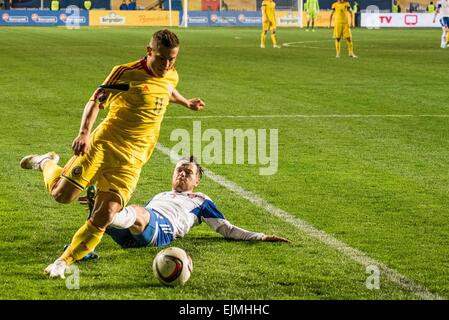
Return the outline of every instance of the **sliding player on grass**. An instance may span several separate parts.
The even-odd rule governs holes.
[[[357,58],[353,51],[353,47],[352,36],[350,28],[354,26],[353,23],[353,17],[352,10],[350,5],[348,1],[342,0],[338,0],[338,2],[333,3],[332,7],[332,11],[330,16],[329,29],[332,24],[332,19],[335,15],[334,27],[333,36],[335,40],[336,54],[336,58],[340,58],[340,53],[341,45],[340,41],[342,37],[345,39],[347,43],[349,57]],[[348,18],[348,12],[351,18],[350,24],[349,25]]]
[[[74,235],[71,243],[60,257],[46,268],[45,272],[51,277],[64,277],[64,272],[70,264],[83,258],[99,244],[104,233],[116,214],[127,204],[137,184],[142,167],[149,159],[157,142],[163,117],[169,102],[178,103],[192,110],[201,110],[205,103],[200,99],[185,99],[175,88],[178,82],[178,73],[173,67],[179,51],[179,41],[176,35],[168,30],[160,30],[153,35],[147,49],[147,54],[143,59],[114,67],[111,73],[85,106],[79,134],[74,140],[72,146],[74,155],[64,167],[58,166],[59,156],[51,152],[41,156],[31,155],[22,159],[21,167],[25,169],[33,169],[42,171],[48,192],[59,203],[69,203],[78,198],[81,191],[89,185],[96,183],[99,188],[92,215]],[[91,131],[100,109],[110,108],[107,118],[92,132]]]
[[[163,246],[167,245],[177,238],[184,237],[192,228],[204,222],[214,230],[228,239],[254,241],[290,242],[286,239],[276,236],[245,230],[231,224],[217,208],[215,204],[209,197],[202,193],[192,191],[199,185],[203,170],[192,156],[188,159],[183,159],[178,162],[172,175],[172,190],[155,195],[144,207],[135,205],[128,206],[115,215],[106,232],[120,245],[125,248],[151,246]]]

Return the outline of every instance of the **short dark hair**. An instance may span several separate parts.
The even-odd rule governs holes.
[[[193,163],[197,168],[197,174],[198,174],[200,179],[201,179],[203,174],[204,174],[204,170],[199,163],[196,158],[192,155],[189,157],[185,157],[181,158],[178,162],[182,161],[190,163]]]
[[[157,47],[163,46],[169,49],[171,49],[179,47],[180,43],[178,38],[176,34],[167,29],[156,31],[153,35],[150,43],[154,41],[154,42]]]

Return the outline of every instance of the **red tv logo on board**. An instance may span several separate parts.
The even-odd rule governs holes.
[[[418,16],[415,14],[408,14],[404,16],[404,21],[405,25],[416,25],[418,22]]]
[[[391,23],[392,17],[393,16],[379,16],[380,20],[380,23],[387,23],[387,24]]]

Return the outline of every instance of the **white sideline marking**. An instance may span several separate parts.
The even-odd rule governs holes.
[[[172,119],[206,119],[215,118],[219,119],[228,118],[242,118],[246,119],[253,118],[405,118],[428,117],[437,117],[445,118],[449,117],[449,115],[445,114],[422,114],[418,115],[406,114],[365,114],[326,114],[318,115],[296,114],[273,114],[271,115],[217,115],[195,116],[165,116],[165,118]]]
[[[376,265],[386,277],[387,279],[396,284],[404,290],[412,292],[422,299],[431,300],[441,300],[444,298],[436,294],[432,293],[422,286],[409,279],[395,270],[390,268],[386,265],[368,256],[363,252],[353,248],[323,231],[319,230],[308,223],[281,209],[276,207],[253,193],[244,189],[233,182],[207,169],[204,169],[204,175],[218,184],[235,193],[255,205],[265,210],[269,213],[291,224],[303,232],[308,236],[316,239],[346,256],[363,266]],[[179,156],[166,147],[158,143],[156,149],[173,159],[179,159]]]

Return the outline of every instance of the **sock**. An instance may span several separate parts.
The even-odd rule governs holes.
[[[447,32],[445,31],[443,31],[441,41],[442,46],[446,44],[447,40]]]
[[[80,260],[95,248],[100,242],[105,231],[105,228],[98,228],[92,224],[91,220],[87,220],[85,224],[76,232],[72,239],[71,243],[64,252],[59,259],[61,259],[65,261],[67,265],[69,265],[76,261]]]
[[[352,41],[347,41],[348,51],[348,52],[350,55],[353,54],[353,45]]]
[[[135,209],[133,207],[129,206],[130,207],[126,207],[115,215],[110,225],[112,227],[118,228],[121,229],[127,229],[134,225],[136,221],[137,217],[137,213]]]
[[[337,55],[340,55],[340,49],[341,47],[340,42],[339,40],[335,40],[335,44],[336,50]]]
[[[42,165],[43,176],[45,184],[47,189],[50,194],[55,184],[58,182],[63,171],[63,168],[54,163],[53,161],[47,160]]]
[[[261,37],[261,45],[265,45],[266,39],[266,33],[264,32],[262,32]]]
[[[309,29],[310,21],[309,19],[307,22],[307,29]]]
[[[273,45],[277,45],[277,43],[276,34],[273,34],[272,32],[271,37],[271,38]]]
[[[312,20],[312,29],[314,29],[314,20]]]

